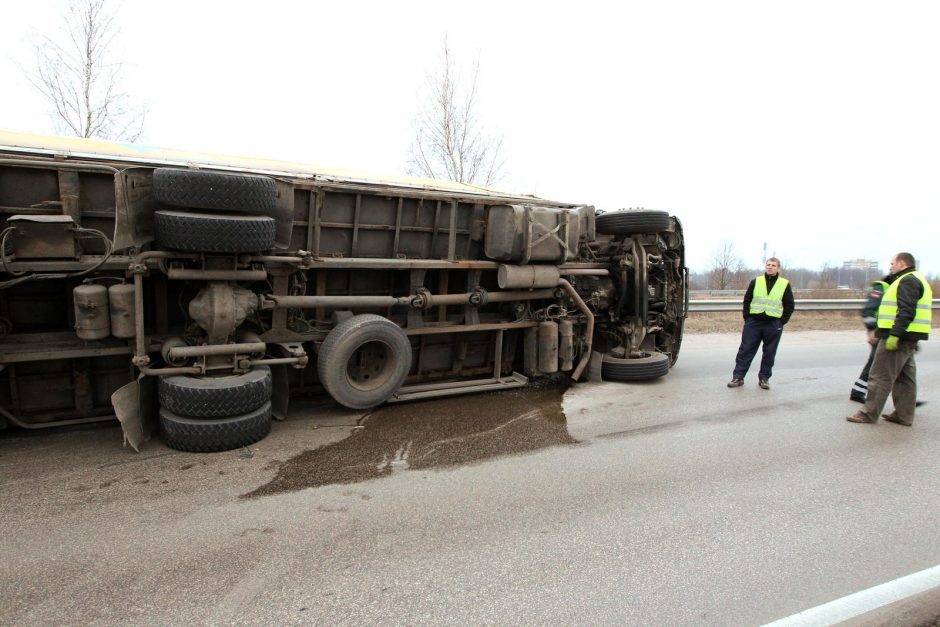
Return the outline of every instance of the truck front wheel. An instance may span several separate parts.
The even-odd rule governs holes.
[[[600,215],[596,217],[596,232],[611,235],[629,235],[647,233],[655,233],[668,230],[671,225],[671,220],[668,212],[655,210],[625,210]]]
[[[608,354],[604,355],[601,368],[601,374],[602,380],[609,381],[630,382],[645,381],[658,378],[668,373],[670,366],[670,358],[667,354],[655,352],[656,353],[648,353],[642,357],[636,358],[619,358]]]

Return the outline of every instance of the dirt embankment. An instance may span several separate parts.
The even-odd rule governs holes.
[[[857,311],[810,311],[802,312],[797,310],[785,328],[789,331],[863,330],[864,326]],[[740,332],[743,322],[743,318],[741,312],[697,312],[689,314],[683,332],[692,334],[699,333],[719,333]]]
[[[862,331],[864,327],[859,313],[854,311],[802,311],[796,310],[785,328],[789,331],[811,331],[856,330]],[[741,312],[691,312],[685,322],[684,333],[691,334],[739,332],[744,321]],[[936,329],[940,328],[940,316],[935,312],[932,322],[932,328]]]

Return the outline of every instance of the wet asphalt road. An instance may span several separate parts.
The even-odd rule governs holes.
[[[912,429],[886,423],[853,426],[842,418],[856,407],[846,397],[868,351],[856,333],[791,333],[783,338],[771,391],[758,390],[753,373],[741,389],[725,389],[738,338],[727,336],[690,336],[674,371],[660,381],[644,385],[590,384],[395,406],[364,416],[327,404],[295,403],[291,418],[251,450],[208,455],[179,454],[154,441],[137,454],[121,448],[114,427],[0,436],[0,553],[0,623],[417,624],[516,623],[761,624],[940,563],[940,351],[928,344],[918,356],[918,379],[926,404]]]

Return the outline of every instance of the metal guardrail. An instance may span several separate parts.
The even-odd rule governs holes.
[[[836,292],[847,297],[855,295],[860,296],[866,296],[867,289],[811,288],[813,289],[799,288],[793,288],[794,295],[801,295],[810,298],[815,294],[826,295],[831,295]],[[742,296],[746,293],[746,289],[728,289],[724,290],[698,289],[689,290],[690,295],[694,298],[701,296],[714,296],[718,297],[731,296]]]
[[[795,299],[795,310],[800,311],[860,311],[867,299]],[[742,301],[737,299],[693,299],[689,301],[688,312],[707,312],[742,311]],[[940,309],[940,299],[933,299],[932,304],[932,309],[936,310]]]

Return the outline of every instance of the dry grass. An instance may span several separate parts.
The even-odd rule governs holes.
[[[854,311],[796,311],[785,329],[791,331],[824,330],[857,330],[862,331],[864,327],[859,313]],[[685,323],[684,332],[689,334],[722,333],[740,332],[743,324],[742,314],[738,312],[695,312],[690,313]],[[940,323],[940,316],[934,315],[933,328],[937,328]]]

